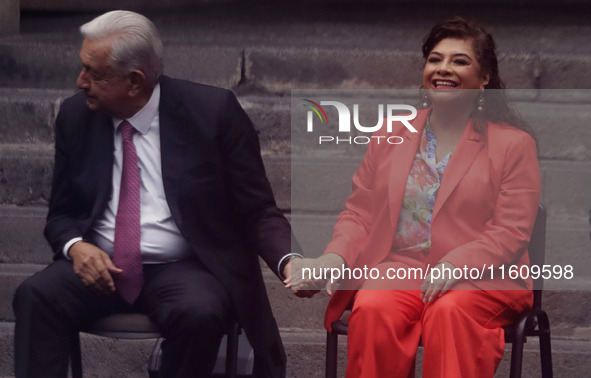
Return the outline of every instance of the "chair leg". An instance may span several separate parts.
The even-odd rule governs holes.
[[[230,331],[227,336],[226,364],[226,378],[235,378],[237,373],[238,346],[239,332],[239,327],[238,323],[234,323],[231,327]]]
[[[326,360],[326,367],[325,374],[326,378],[337,378],[337,367],[338,345],[338,332],[327,332]]]
[[[149,378],[157,378],[160,376],[161,354],[161,350],[162,344],[165,339],[161,337],[157,339],[157,340],[148,361],[148,370]]]
[[[227,335],[226,360],[226,378],[235,378],[237,373],[238,346],[239,334],[240,330],[238,324],[234,323]],[[164,338],[158,338],[148,362],[148,372],[150,378],[158,378],[160,369],[161,357],[161,348]],[[79,377],[74,376],[73,378],[83,378]]]
[[[543,313],[538,314],[539,332],[540,352],[542,375],[543,378],[552,378],[553,376],[552,358],[551,349],[551,338],[549,322],[548,316],[545,312],[541,312]]]
[[[72,373],[72,378],[82,378],[82,373],[81,352],[79,332],[75,334],[77,335],[73,339],[73,344],[72,351],[70,356],[70,360]]]
[[[515,337],[513,341],[512,349],[511,353],[511,357],[510,378],[521,378],[522,364],[524,344],[524,336],[525,326],[527,319],[525,316],[519,323],[516,328]]]

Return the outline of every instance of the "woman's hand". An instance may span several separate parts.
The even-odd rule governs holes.
[[[346,265],[344,260],[341,256],[331,253],[319,257],[315,259],[307,258],[295,258],[290,261],[291,265],[291,274],[284,282],[287,288],[291,288],[294,293],[298,296],[305,297],[310,297],[317,293],[323,286],[330,296],[337,282],[330,280],[330,269],[336,268],[340,269],[342,266]]]
[[[424,303],[433,301],[440,297],[452,288],[457,282],[461,281],[461,279],[454,279],[451,273],[456,268],[450,263],[446,262],[442,262],[431,269],[431,270],[421,286],[421,297]],[[432,278],[432,274],[433,270],[438,270],[440,273],[437,278]]]

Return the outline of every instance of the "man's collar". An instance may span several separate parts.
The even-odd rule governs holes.
[[[157,84],[153,90],[150,98],[146,105],[131,117],[126,120],[130,122],[137,131],[144,135],[148,133],[151,127],[152,121],[158,112],[159,105],[160,99],[160,84]],[[123,122],[123,119],[116,118],[112,118],[115,129]]]

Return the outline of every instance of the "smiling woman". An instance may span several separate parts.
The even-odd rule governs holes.
[[[492,36],[478,24],[471,23],[460,17],[454,17],[434,26],[430,33],[426,36],[422,48],[422,53],[426,63],[424,69],[423,86],[426,90],[425,100],[428,107],[432,98],[435,94],[430,88],[444,89],[448,84],[450,88],[462,89],[472,98],[477,98],[476,107],[472,101],[468,105],[471,111],[470,116],[475,121],[473,126],[475,131],[484,134],[487,122],[506,123],[522,130],[534,137],[533,131],[530,126],[509,107],[503,91],[505,85],[500,76],[495,42]],[[443,52],[452,53],[446,65]],[[437,76],[433,71],[439,69],[446,76]],[[441,82],[433,82],[434,79],[446,79]]]
[[[472,47],[474,41],[468,40],[446,38],[439,42],[428,55],[424,69],[423,76],[423,85],[425,89],[441,90],[450,89],[479,89],[483,90],[488,83],[490,74],[482,72]]]
[[[350,308],[347,377],[413,377],[417,347],[421,338],[424,346],[423,377],[493,377],[504,350],[503,326],[512,323],[517,315],[532,306],[531,279],[505,280],[497,276],[450,275],[443,272],[478,271],[507,264],[528,267],[527,248],[539,202],[540,182],[536,143],[527,125],[510,111],[502,91],[494,40],[482,27],[461,18],[455,18],[436,24],[425,39],[422,50],[425,60],[423,83],[425,107],[412,122],[418,133],[394,130],[405,139],[401,145],[370,144],[364,159],[353,178],[353,191],[335,226],[333,238],[320,258],[293,260],[292,288],[303,289],[319,280],[313,277],[303,278],[296,269],[317,270],[339,268],[370,270],[377,274],[355,283],[358,290],[340,290],[335,292],[328,306],[325,323],[328,330],[346,309]],[[390,280],[388,271],[412,271],[425,273]],[[299,295],[312,295],[314,291],[296,290]],[[352,288],[351,282],[341,282],[342,287]],[[332,291],[335,283],[329,282],[327,290]]]

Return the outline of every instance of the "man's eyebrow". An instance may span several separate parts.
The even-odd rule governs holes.
[[[88,73],[99,76],[102,74],[104,74],[104,72],[96,69],[89,65],[85,64],[82,65],[82,66]]]

